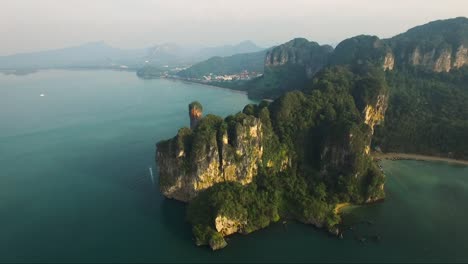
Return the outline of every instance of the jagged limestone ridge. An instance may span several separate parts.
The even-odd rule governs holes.
[[[385,86],[376,78],[355,76],[344,67],[322,72],[309,93],[295,92],[288,93],[271,104],[247,105],[242,112],[224,119],[210,115],[200,120],[199,125],[193,130],[187,128],[181,129],[175,138],[158,144],[158,158],[161,190],[165,196],[189,202],[189,217],[198,245],[208,244],[214,249],[227,245],[221,237],[235,233],[248,233],[267,226],[283,217],[292,217],[304,223],[326,228],[335,235],[340,231],[335,227],[339,220],[334,211],[334,201],[362,203],[375,201],[384,198],[383,177],[370,158],[368,152],[374,125],[383,119],[387,98]],[[350,79],[341,85],[343,75]]]
[[[262,140],[262,124],[258,118],[243,114],[239,114],[234,117],[230,117],[225,120],[215,116],[209,115],[201,119],[195,129],[182,128],[175,138],[157,143],[157,161],[159,165],[160,179],[160,189],[165,196],[183,201],[188,201],[194,198],[199,191],[206,189],[217,183],[227,181],[234,181],[244,184],[250,183],[257,172],[258,163],[261,163],[263,151]]]

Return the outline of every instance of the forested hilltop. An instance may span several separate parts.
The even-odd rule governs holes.
[[[407,72],[414,68],[436,74],[458,69],[468,65],[468,18],[461,17],[452,19],[436,21],[411,29],[390,39],[380,39],[375,36],[362,35],[347,39],[338,44],[334,50],[329,46],[325,45],[321,46],[314,42],[310,42],[304,39],[295,39],[272,49],[265,55],[264,72],[263,76],[246,84],[239,89],[247,90],[250,97],[258,99],[267,98],[273,99],[288,91],[295,90],[301,90],[306,84],[312,80],[316,72],[325,67],[336,65],[370,63],[382,66],[385,70],[394,71],[403,71]]]
[[[347,39],[338,44],[334,50],[330,46],[317,44],[304,39],[296,39],[271,49],[265,55],[263,76],[247,82],[220,82],[216,84],[228,88],[247,91],[251,98],[275,98],[288,91],[302,90],[311,82],[318,70],[335,65],[351,65],[358,66],[368,64],[383,68],[390,93],[389,104],[386,120],[377,130],[374,147],[378,147],[384,151],[416,153],[466,159],[468,158],[467,137],[468,103],[467,73],[468,61],[468,19],[463,17],[436,21],[420,26],[415,27],[390,39],[380,39],[375,36],[362,35]]]
[[[456,18],[447,20],[435,21],[425,25],[416,27],[386,41],[394,53],[395,70],[386,72],[386,79],[390,89],[389,105],[384,123],[376,129],[374,144],[387,152],[400,152],[424,154],[463,159],[468,159],[468,18]]]
[[[416,28],[389,40],[382,40],[374,36],[359,36],[342,41],[334,50],[303,39],[297,39],[280,48],[269,51],[266,56],[271,80],[269,88],[263,85],[267,82],[257,80],[256,89],[280,95],[271,103],[264,101],[257,105],[247,105],[242,112],[223,118],[212,115],[202,116],[202,107],[197,101],[189,106],[192,128],[182,128],[175,137],[157,144],[157,160],[159,171],[160,190],[166,197],[188,202],[187,217],[198,245],[210,245],[214,250],[226,246],[225,236],[235,233],[250,233],[282,219],[293,219],[323,228],[336,235],[340,234],[340,219],[335,210],[336,206],[343,203],[363,204],[383,199],[385,177],[371,158],[371,148],[393,151],[412,152],[461,158],[467,158],[468,116],[468,67],[468,45],[466,37],[468,18],[458,18],[450,20],[436,21]],[[300,76],[290,83],[285,76]]]
[[[363,203],[375,201],[383,198],[384,177],[369,155],[369,148],[374,125],[380,122],[386,107],[387,91],[381,70],[371,68],[354,71],[347,67],[335,67],[322,71],[306,90],[287,93],[270,104],[266,102],[246,106],[242,112],[224,119],[211,115],[202,118],[192,110],[195,103],[190,106],[190,116],[194,119],[200,118],[195,127],[181,129],[176,137],[167,141],[159,142],[157,146],[157,159],[160,171],[160,189],[168,197],[189,202],[188,217],[198,244],[208,244],[215,249],[225,246],[224,236],[237,232],[249,233],[284,218],[292,218],[310,224],[326,228],[335,235],[339,235],[339,217],[334,210],[338,203]]]

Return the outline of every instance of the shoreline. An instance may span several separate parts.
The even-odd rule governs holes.
[[[354,205],[352,204],[347,202],[345,203],[340,203],[336,204],[335,208],[334,209],[334,213],[336,214],[340,214],[342,210],[343,209],[347,207]]]
[[[219,86],[213,84],[195,81],[188,80],[186,79],[170,77],[157,77],[153,78],[148,78],[149,80],[152,79],[165,79],[170,80],[183,82],[189,84],[196,84],[203,85],[219,89],[222,89],[231,91],[247,95],[248,94],[247,91],[233,89],[225,87]],[[255,101],[257,99],[253,99],[249,98],[250,100],[254,100]],[[146,78],[142,78],[140,79],[144,79]]]
[[[407,160],[428,161],[439,161],[448,163],[453,164],[468,166],[468,160],[464,160],[458,159],[448,158],[418,154],[402,153],[380,153],[374,152],[370,154],[374,159],[378,160],[378,161],[383,159],[390,160]]]
[[[136,73],[138,69],[134,68],[128,68],[124,69],[120,68],[95,67],[97,68],[89,67],[71,67],[55,68],[50,68],[26,69],[27,71],[26,73],[22,73],[22,69],[18,70],[12,69],[0,69],[0,74],[9,75],[13,75],[22,76],[36,73],[41,71],[56,70],[67,70],[71,71],[78,70],[76,71],[84,70],[88,70],[92,71],[97,70],[106,70],[117,71],[132,72]],[[248,91],[232,88],[222,86],[207,82],[186,79],[182,78],[172,77],[154,77],[146,78],[138,76],[136,77],[143,80],[160,79],[164,79],[168,80],[177,81],[189,84],[196,84],[208,86],[213,88],[218,89],[228,90],[232,92],[248,95]],[[256,98],[252,98],[248,97],[251,101],[257,102],[266,101],[271,102],[274,100],[270,98],[261,98],[263,99]]]

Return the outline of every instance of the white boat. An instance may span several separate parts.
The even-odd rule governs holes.
[[[42,97],[46,96],[44,94],[40,94],[41,98]]]

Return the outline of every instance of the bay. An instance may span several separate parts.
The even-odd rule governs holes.
[[[277,224],[246,236],[235,235],[228,238],[229,247],[215,253],[204,247],[196,247],[193,242],[189,225],[184,221],[184,204],[162,198],[149,175],[149,167],[157,171],[154,159],[156,141],[173,137],[179,128],[189,124],[187,104],[196,99],[203,104],[205,114],[211,113],[223,116],[239,111],[250,101],[245,94],[213,87],[163,79],[141,81],[132,72],[104,71],[73,71],[49,70],[24,76],[0,75],[0,262],[195,262],[244,261],[252,262],[357,261],[381,262],[398,261],[468,261],[468,232],[464,223],[468,216],[468,168],[441,163],[414,161],[382,161],[387,177],[385,202],[345,210],[344,219],[350,226],[341,241],[313,227],[291,222],[285,225]]]

